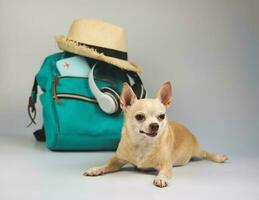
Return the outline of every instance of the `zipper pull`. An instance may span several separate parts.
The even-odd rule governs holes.
[[[58,84],[59,78],[60,77],[56,76],[54,78],[52,91],[53,93],[53,97],[56,102],[60,104],[63,103],[61,101],[58,97],[56,92],[56,88]]]

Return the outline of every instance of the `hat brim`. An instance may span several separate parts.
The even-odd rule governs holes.
[[[107,63],[109,63],[115,66],[124,70],[138,72],[142,72],[142,69],[137,65],[128,61],[115,58],[107,56],[102,53],[97,52],[94,48],[90,48],[86,46],[82,45],[81,46],[78,42],[70,40],[67,37],[63,36],[56,36],[55,38],[59,48],[62,50],[77,54],[78,55],[89,57],[94,59],[103,61]]]

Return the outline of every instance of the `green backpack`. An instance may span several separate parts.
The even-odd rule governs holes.
[[[61,76],[56,67],[56,62],[62,59],[74,56],[74,54],[65,52],[61,52],[48,56],[45,60],[36,76],[29,101],[28,110],[29,115],[33,124],[36,114],[35,104],[37,100],[37,86],[40,86],[42,93],[39,97],[43,108],[43,128],[33,133],[38,141],[46,141],[47,147],[52,150],[115,150],[120,140],[121,129],[123,124],[123,112],[110,115],[103,112],[100,108],[88,85],[88,77],[83,77]],[[144,98],[145,94],[138,94],[140,89],[135,88],[143,88],[141,93],[145,92],[144,88],[141,81],[137,74],[133,72],[124,71],[105,62],[105,67],[101,67],[96,70],[94,74],[96,84],[98,88],[108,87],[112,88],[120,95],[123,82],[129,82],[129,85],[133,78],[135,83],[132,88],[136,90],[135,92],[138,98]],[[89,58],[85,57],[91,67],[94,60]]]

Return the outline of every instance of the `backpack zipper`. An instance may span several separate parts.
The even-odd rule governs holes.
[[[69,93],[57,93],[56,89],[60,78],[79,78],[88,79],[84,77],[80,77],[64,76],[55,76],[53,82],[52,94],[55,101],[60,104],[62,103],[60,99],[60,98],[65,99],[74,99],[83,101],[87,102],[96,103],[96,104],[98,103],[96,99],[94,98],[81,95]]]
[[[56,88],[58,84],[59,78],[58,76],[55,76],[53,81],[52,90],[53,97],[56,102],[60,104],[61,104],[61,102],[57,95]]]
[[[94,80],[98,81],[102,81],[107,82],[112,84],[116,84],[114,83],[116,82],[108,79],[95,77]],[[82,79],[88,79],[88,77],[82,77],[68,76],[54,76],[59,78],[57,79],[68,78],[76,78],[79,79],[77,78]]]
[[[69,93],[59,93],[54,96],[53,97],[56,101],[55,97],[56,99],[57,97],[61,104],[60,98],[61,99],[72,99],[79,100],[87,102],[96,103],[96,104],[98,103],[96,99],[94,98],[89,97],[81,95]]]

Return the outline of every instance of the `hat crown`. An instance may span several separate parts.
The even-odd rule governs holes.
[[[97,46],[101,47],[120,51],[127,52],[128,47],[127,42],[127,33],[125,29],[103,21],[92,19],[80,19],[73,21],[73,22],[70,28],[67,38],[70,40],[89,45]]]

